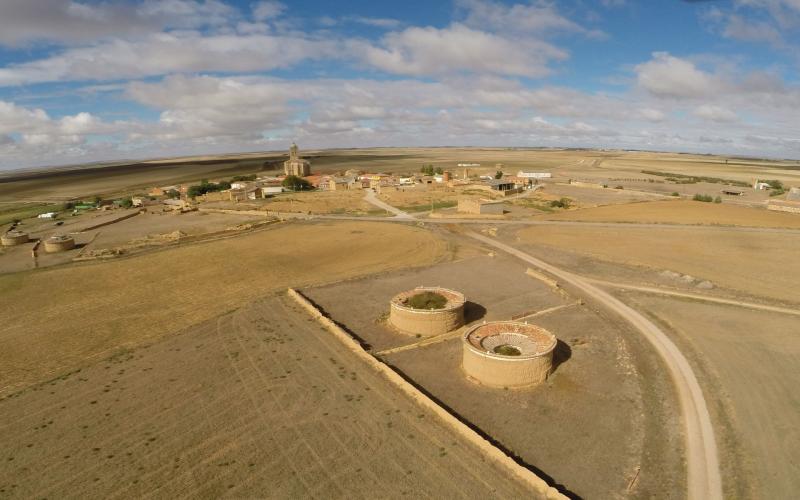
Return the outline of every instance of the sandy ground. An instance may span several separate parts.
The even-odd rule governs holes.
[[[526,489],[492,464],[431,414],[414,403],[372,369],[356,361],[348,351],[285,296],[260,301],[145,348],[120,352],[114,357],[0,401],[0,444],[3,466],[0,470],[0,495],[5,498],[130,498],[134,497],[253,498],[399,498],[404,496],[438,498],[527,498]]]
[[[557,199],[563,197],[569,198],[576,201],[580,205],[586,207],[605,205],[625,204],[640,201],[650,201],[656,199],[662,199],[661,196],[623,190],[613,189],[599,189],[567,185],[565,184],[545,184],[540,193],[550,199]]]
[[[719,225],[788,228],[800,228],[800,215],[770,211],[763,209],[742,207],[724,203],[720,204],[699,202],[686,200],[669,200],[608,206],[579,210],[572,210],[550,215],[545,218],[553,220],[568,220],[602,222],[626,222],[649,223]]]
[[[669,381],[664,376],[660,363],[636,334],[587,307],[573,306],[530,320],[551,330],[561,341],[556,372],[545,385],[532,390],[506,391],[483,388],[466,380],[461,369],[461,338],[386,356],[386,360],[458,414],[532,466],[573,493],[590,498],[652,497],[680,497],[685,490],[681,452],[682,444]],[[304,289],[304,293],[375,351],[419,341],[413,337],[397,333],[385,324],[389,299],[398,292],[420,285],[439,285],[462,291],[468,299],[467,321],[506,319],[524,311],[537,311],[574,302],[574,298],[561,296],[543,283],[525,274],[526,267],[512,258],[484,256],[385,276]],[[641,467],[638,479],[628,493],[637,467]]]
[[[709,280],[719,287],[726,288],[744,295],[796,304],[800,295],[800,287],[796,278],[800,273],[800,261],[796,258],[800,249],[800,234],[788,234],[739,231],[709,227],[702,230],[670,227],[656,228],[562,227],[546,226],[526,228],[518,232],[519,242],[532,249],[538,248],[550,253],[556,250],[610,262],[640,267],[654,272],[669,271],[690,275],[698,281]],[[584,270],[579,267],[571,267],[579,274]],[[600,279],[614,279],[614,277],[598,275]]]
[[[796,317],[638,294],[623,294],[623,299],[650,313],[673,332],[683,342],[682,349],[704,374],[705,390],[717,404],[718,423],[716,427],[727,450],[727,490],[729,498],[792,498],[800,486],[800,440],[797,388],[800,383],[800,341],[797,336],[800,324]],[[748,482],[754,478],[755,482],[748,488]]]
[[[0,276],[0,294],[8,306],[0,311],[0,394],[80,366],[88,358],[101,357],[122,345],[132,345],[170,333],[216,316],[271,291],[426,264],[443,257],[447,251],[445,243],[430,233],[417,228],[364,222],[331,223],[285,225],[227,240],[189,245],[130,258],[17,273]]]

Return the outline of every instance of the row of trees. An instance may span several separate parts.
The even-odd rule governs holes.
[[[221,181],[218,183],[210,183],[207,179],[203,179],[199,185],[193,185],[188,188],[187,195],[192,198],[208,193],[226,190],[231,188],[231,183],[227,181]]]
[[[440,167],[435,167],[434,169],[434,166],[429,164],[430,165],[423,165],[420,170],[422,174],[431,176],[435,175],[439,175],[443,174],[443,169]]]

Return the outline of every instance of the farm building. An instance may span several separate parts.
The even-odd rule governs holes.
[[[502,215],[504,212],[502,204],[498,203],[484,202],[479,200],[465,199],[459,199],[457,210],[460,213],[476,214],[483,215],[487,214],[494,215]]]
[[[768,210],[787,212],[792,213],[796,213],[800,214],[800,201],[774,200],[770,200],[767,205]]]
[[[29,237],[28,233],[22,231],[16,230],[11,230],[2,235],[0,239],[2,246],[13,246],[23,244],[29,242]]]
[[[36,218],[45,219],[54,219],[58,216],[56,212],[46,212],[48,213],[39,214]]]
[[[457,329],[464,325],[464,309],[466,301],[464,295],[456,291],[438,287],[418,287],[411,290],[403,292],[393,297],[390,303],[390,310],[389,323],[398,330],[404,333],[422,336],[433,336]]]
[[[498,388],[518,388],[536,385],[545,381],[553,368],[553,353],[557,344],[557,339],[553,334],[542,328],[531,324],[511,321],[497,321],[480,324],[468,329],[463,338],[462,367],[469,378],[483,385]]]
[[[487,185],[489,185],[492,190],[501,191],[506,191],[515,189],[515,183],[505,180],[496,179],[486,180]]]
[[[55,235],[48,238],[44,241],[44,248],[47,253],[53,253],[66,251],[75,248],[75,241],[73,237],[68,235]]]

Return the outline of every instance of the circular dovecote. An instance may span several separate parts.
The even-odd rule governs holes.
[[[53,253],[66,251],[74,248],[76,244],[74,239],[72,236],[64,235],[56,235],[48,238],[44,241],[44,248],[47,253]]]
[[[0,241],[3,246],[11,246],[20,245],[28,242],[30,238],[29,237],[28,233],[22,231],[16,230],[12,230],[7,232],[0,237]]]
[[[471,328],[463,335],[463,351],[462,366],[467,375],[474,380],[489,387],[516,388],[536,385],[544,382],[552,370],[554,350],[557,344],[557,339],[552,333],[535,325],[511,321],[484,322]]]
[[[460,328],[464,323],[464,310],[466,299],[462,293],[441,287],[418,287],[414,289],[403,292],[392,298],[390,305],[389,323],[401,332],[421,336],[432,336],[445,333]]]

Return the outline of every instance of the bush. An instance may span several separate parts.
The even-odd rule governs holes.
[[[677,192],[673,192],[672,191],[671,196],[675,197],[679,197],[681,195]]]
[[[711,202],[713,201],[713,197],[709,195],[705,194],[695,194],[693,198],[694,201],[705,202]]]
[[[252,174],[248,175],[238,175],[231,178],[230,182],[247,181],[253,181],[257,178],[256,174]]]
[[[130,197],[126,197],[121,200],[120,206],[123,208],[131,208],[133,205],[132,199]]]
[[[718,196],[714,199],[714,203],[718,204],[723,202],[722,201],[722,200],[720,196]]]
[[[495,175],[495,179],[501,179],[503,176],[503,172],[498,170]]]
[[[618,185],[613,189],[622,190],[624,189],[624,186],[620,185]]]
[[[310,190],[312,187],[310,183],[306,180],[301,177],[289,175],[282,181],[282,186],[293,191]]]
[[[427,310],[440,309],[444,308],[447,303],[447,299],[442,295],[434,292],[426,291],[427,292],[422,292],[411,297],[406,301],[406,305],[415,309],[425,309]]]
[[[179,191],[175,189],[170,189],[172,190],[168,190],[165,194],[168,198],[175,199],[180,198],[180,193]]]
[[[554,200],[550,202],[550,207],[559,208],[569,208],[571,205],[571,200],[568,198],[562,198],[558,200]]]
[[[203,179],[199,185],[194,185],[189,187],[187,193],[189,197],[194,198],[197,196],[205,194],[211,192],[215,192],[230,189],[230,183],[226,181],[223,181],[219,183],[210,183],[207,179]]]

